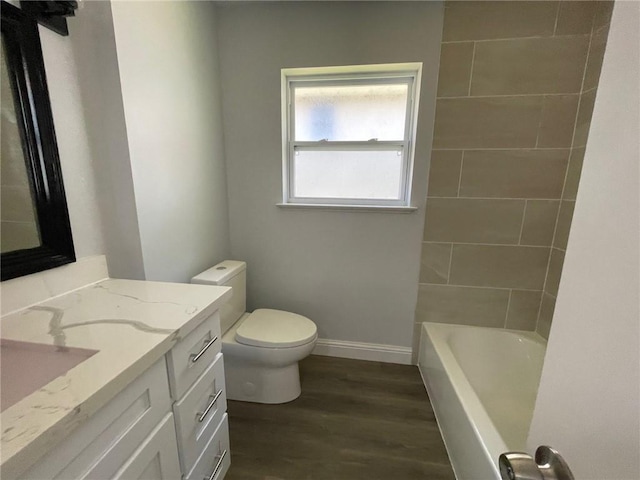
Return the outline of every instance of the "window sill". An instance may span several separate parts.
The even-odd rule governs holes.
[[[289,209],[305,209],[328,210],[332,210],[356,212],[379,213],[398,213],[407,214],[417,211],[417,207],[409,206],[391,206],[369,205],[352,205],[330,204],[310,204],[288,203],[279,203],[275,205],[280,208]]]

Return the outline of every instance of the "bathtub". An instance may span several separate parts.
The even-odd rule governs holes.
[[[500,479],[497,463],[500,454],[507,451],[524,451],[535,402],[546,346],[545,341],[533,332],[430,323],[423,323],[421,334],[418,366],[428,392],[457,480],[485,480]]]

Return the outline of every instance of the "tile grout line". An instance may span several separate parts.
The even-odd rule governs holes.
[[[468,94],[469,98],[471,95],[471,91],[473,75],[474,63],[475,62],[476,48],[477,43],[474,40],[473,45],[472,59],[471,61],[470,76],[469,81]]]
[[[463,173],[464,163],[465,150],[462,150],[462,153],[460,163],[460,171],[458,185],[456,197],[449,197],[452,198],[462,198],[464,197],[460,197],[461,184],[462,178]]]
[[[475,285],[450,284],[434,283],[428,283],[419,283],[419,285],[430,286],[444,287],[461,288],[469,288],[482,289],[507,291],[514,290],[529,292],[539,292],[546,293],[539,289],[527,288],[517,287],[519,288],[507,287],[481,286]],[[552,296],[554,295],[548,294]]]
[[[541,298],[536,319],[535,325],[534,332],[538,332],[538,330],[542,306],[544,299],[545,292],[543,286],[543,289],[541,293]],[[545,284],[546,282],[546,276],[545,278]]]
[[[510,304],[513,291],[513,289],[510,289],[508,299],[506,312],[505,316],[504,327],[505,330],[507,328],[509,313]]]
[[[590,35],[589,40],[585,62],[583,69],[583,75],[580,90],[580,94],[578,98],[578,103],[575,117],[574,122],[574,126],[571,144],[570,148],[572,151],[575,147],[576,135],[577,127],[577,123],[584,94],[584,84],[585,84],[587,68],[591,51],[592,41],[592,35]],[[564,184],[563,186],[563,194],[564,192]]]
[[[593,13],[593,16],[591,21],[590,40],[591,41],[594,35],[594,31],[597,31],[596,27],[595,29],[596,20],[598,13],[602,7],[602,5],[600,4]],[[588,61],[588,56],[587,59]]]
[[[557,227],[559,216],[560,208],[559,208],[554,228],[554,232],[552,238],[552,244],[549,251],[549,257],[548,257],[544,280],[542,288],[542,292],[541,302],[538,311],[538,316],[536,322],[536,331],[537,331],[540,320],[542,305],[546,291],[550,266],[553,250],[553,242],[555,238],[555,234]]]
[[[459,151],[463,150],[470,151],[518,151],[522,150],[531,151],[538,151],[569,150],[572,148],[570,146],[564,147],[541,147],[537,148],[533,146],[528,146],[526,147],[503,147],[497,148],[475,147],[471,147],[441,148],[443,147],[432,148],[432,151]]]
[[[455,244],[459,245],[482,246],[509,247],[536,248],[553,248],[549,245],[534,245],[524,244],[522,245],[514,243],[494,243],[472,242],[465,242],[446,240],[439,241],[437,240],[423,240],[422,243],[437,244]],[[554,247],[559,250],[561,249]]]
[[[553,37],[556,37],[557,28],[558,24],[559,17],[561,4],[563,2],[559,1],[558,0],[558,4],[556,10],[555,23],[554,21]]]
[[[522,219],[519,236],[518,243],[519,246],[522,246],[522,238],[525,221],[528,205],[529,200],[525,198],[525,202],[523,211],[522,215]]]
[[[556,218],[549,255],[543,288],[543,292],[536,322],[536,331],[538,331],[538,327],[540,322],[540,318],[544,296],[546,290],[553,248],[556,236],[562,205],[562,199],[565,193],[566,183],[570,166],[571,154],[574,150],[575,138],[577,127],[577,123],[580,111],[587,68],[590,54],[593,35],[593,22],[591,29],[585,62],[583,69],[583,75],[580,89],[581,93],[578,98],[578,103],[574,120],[574,125],[570,150],[569,161],[568,159],[560,200],[560,204]]]
[[[537,148],[539,145],[540,131],[543,123],[544,115],[544,111],[545,97],[543,97],[541,103],[540,102],[539,119],[538,124],[536,130],[536,134],[535,147],[533,148]]]
[[[449,263],[447,275],[447,285],[451,284],[450,283],[451,272],[453,253],[453,243],[451,243],[451,245]]]
[[[482,39],[473,39],[451,40],[441,41],[441,44],[455,44],[476,42],[479,43],[498,42],[505,41],[531,40],[540,39],[552,39],[562,37],[584,37],[590,34],[586,33],[572,33],[574,34],[554,35],[556,34],[544,35],[515,37],[511,37]]]
[[[533,200],[544,201],[560,201],[562,197],[552,198],[542,198],[520,197],[462,197],[458,196],[454,197],[444,196],[429,196],[426,198],[435,199],[433,198],[450,200],[454,199],[469,200],[498,200],[521,201]]]
[[[582,92],[568,92],[564,93],[541,93],[519,94],[504,94],[482,95],[471,95],[471,94],[464,96],[456,95],[458,96],[437,96],[435,100],[463,99],[479,99],[506,98],[513,97],[517,98],[522,97],[541,97],[574,96],[579,96]]]

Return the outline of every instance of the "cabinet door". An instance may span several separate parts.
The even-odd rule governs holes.
[[[112,480],[173,480],[180,479],[181,475],[177,451],[177,445],[173,418],[173,414],[168,414],[152,433],[139,447],[116,474]]]
[[[165,362],[163,358],[132,382],[101,409],[20,477],[24,480],[41,479],[45,478],[59,480],[82,479],[90,480],[111,478],[120,466],[130,457],[132,452],[143,442],[170,410],[169,386],[167,379]]]

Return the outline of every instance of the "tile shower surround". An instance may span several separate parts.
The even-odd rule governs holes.
[[[534,330],[548,336],[571,222],[598,79],[604,53],[612,3],[596,1],[464,2],[445,2],[445,10],[434,137],[429,178],[414,343],[420,322],[427,321]]]

